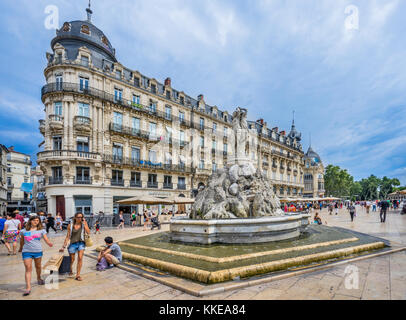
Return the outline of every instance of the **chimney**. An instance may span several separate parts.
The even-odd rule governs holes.
[[[198,101],[203,101],[204,99],[204,95],[202,94],[201,93],[198,97]]]
[[[264,125],[264,119],[260,118],[262,119],[260,119],[256,121],[262,125]]]
[[[279,133],[283,136],[287,135],[286,134],[286,131],[282,131]]]
[[[167,86],[171,87],[171,78],[169,77],[167,78],[166,78],[164,83],[166,87]]]
[[[271,130],[274,131],[277,133],[278,133],[279,128],[277,127],[275,127]]]
[[[14,146],[11,146],[7,149],[9,149],[9,151],[14,151]]]

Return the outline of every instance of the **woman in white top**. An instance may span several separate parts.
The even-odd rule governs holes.
[[[21,229],[21,223],[19,220],[15,219],[16,214],[14,213],[8,213],[7,216],[7,220],[4,224],[3,239],[8,250],[8,255],[12,255],[10,254],[16,255],[17,244],[17,240],[19,233]],[[11,250],[11,245],[9,244],[13,244],[12,245],[13,250]]]

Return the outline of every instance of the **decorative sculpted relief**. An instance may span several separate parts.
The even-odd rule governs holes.
[[[89,35],[90,35],[90,30],[89,26],[85,25],[82,25],[81,28],[81,33],[83,33]]]

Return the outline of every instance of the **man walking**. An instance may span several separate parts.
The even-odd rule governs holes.
[[[386,218],[387,210],[389,206],[388,202],[384,200],[382,201],[381,202],[381,209],[380,213],[381,223],[385,223],[386,222]]]
[[[350,213],[351,218],[351,222],[355,221],[354,220],[354,217],[356,212],[356,208],[355,208],[354,204],[350,203],[352,204],[348,207],[348,209]]]

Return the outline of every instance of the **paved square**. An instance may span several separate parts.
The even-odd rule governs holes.
[[[406,250],[397,253],[355,262],[350,265],[357,267],[358,281],[358,288],[348,289],[345,270],[350,264],[345,264],[324,270],[284,279],[268,283],[207,296],[201,299],[215,300],[282,299],[296,299],[300,300],[325,299],[353,300],[366,299],[384,299],[389,300],[406,299]],[[24,269],[20,255],[7,257],[5,246],[0,245],[0,299],[34,299],[49,300],[58,299],[69,300],[103,299],[110,300],[147,300],[151,299],[168,300],[186,299],[190,300],[199,298],[137,275],[116,268],[102,272],[97,272],[95,268],[95,261],[85,256],[82,274],[84,281],[80,282],[68,277],[61,277],[58,289],[49,290],[42,286],[33,285],[32,293],[29,297],[23,298],[22,294],[25,287],[24,278]],[[393,242],[397,246],[406,246],[406,217],[392,211],[389,213],[386,224],[379,223],[379,213],[366,214],[361,208],[353,224],[346,210],[341,210],[338,216],[328,214],[327,210],[323,210],[321,214],[322,220],[330,226],[338,226],[384,238]],[[158,231],[143,231],[141,227],[121,230],[110,229],[102,231],[101,235],[93,235],[94,244],[102,244],[105,236],[109,235],[113,237],[115,241],[121,241],[153,233]],[[47,261],[52,255],[56,254],[64,239],[61,235],[54,235],[51,230],[51,240],[54,244],[53,249],[45,248],[43,262]],[[163,225],[163,231],[168,230],[168,225]]]

